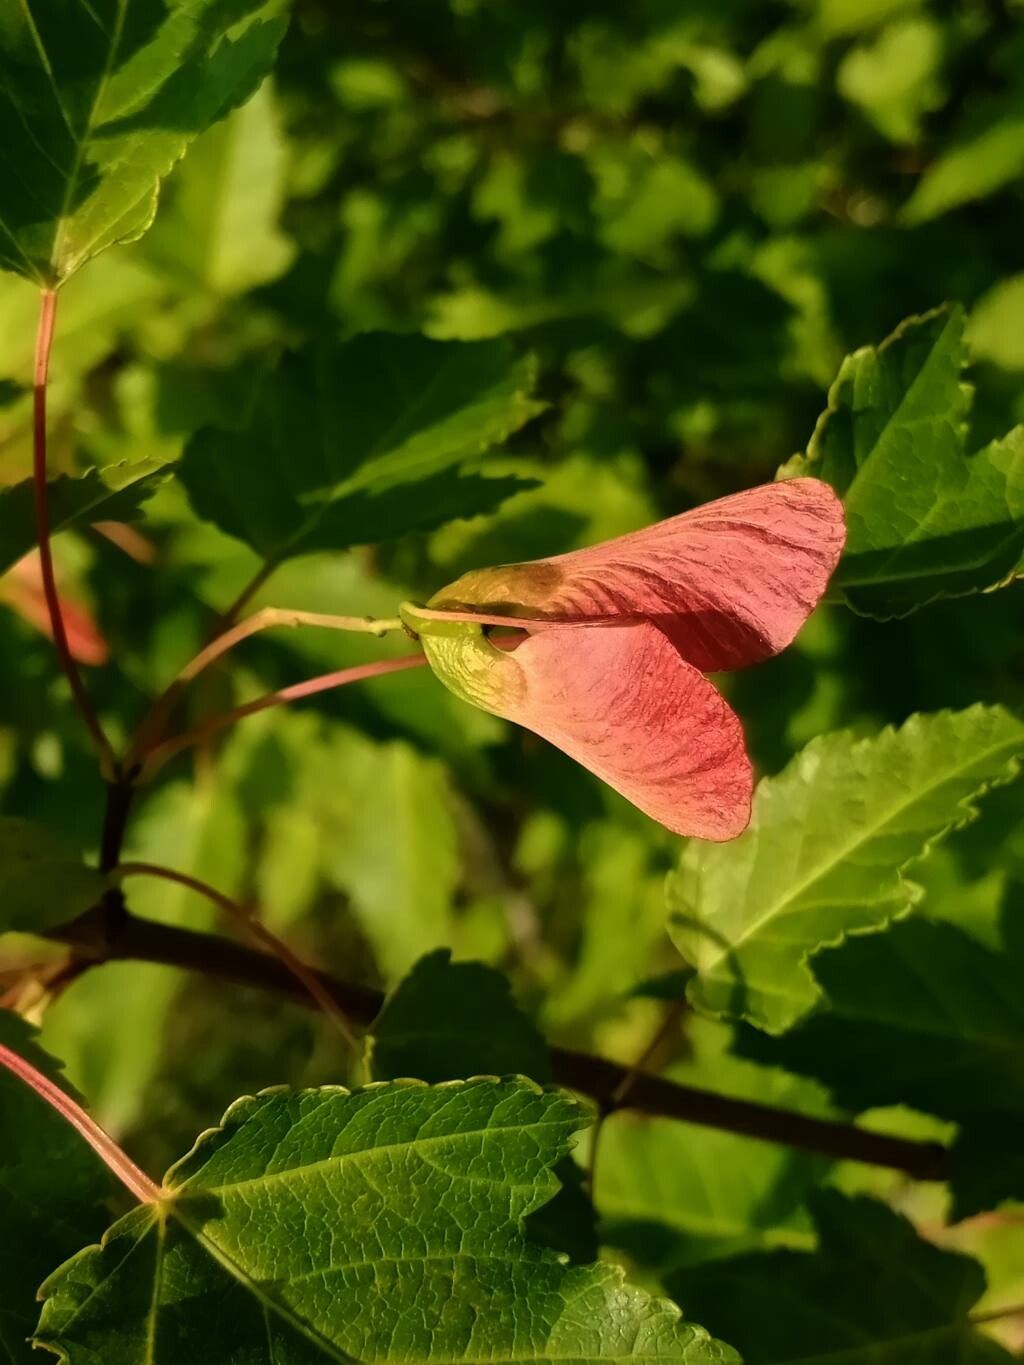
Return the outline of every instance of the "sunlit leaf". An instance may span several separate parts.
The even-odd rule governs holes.
[[[49,1279],[37,1340],[77,1365],[101,1359],[141,1365],[161,1354],[212,1362],[411,1361],[526,1361],[678,1360],[690,1365],[726,1365],[734,1353],[683,1322],[674,1306],[624,1285],[621,1271],[609,1266],[574,1267],[525,1241],[521,1220],[556,1192],[551,1168],[587,1116],[578,1103],[560,1092],[543,1092],[527,1081],[481,1081],[432,1087],[393,1082],[350,1093],[337,1088],[299,1092],[275,1091],[240,1101],[167,1177],[168,1200],[132,1213],[109,1231],[102,1247],[88,1248]]]
[[[855,931],[878,929],[910,907],[919,893],[900,871],[946,832],[972,819],[976,797],[1015,775],[1024,744],[1024,722],[1002,708],[977,706],[964,711],[915,716],[899,730],[889,729],[864,740],[843,732],[812,741],[780,776],[759,783],[750,829],[736,840],[717,846],[691,840],[669,885],[670,931],[679,949],[698,971],[688,987],[689,999],[701,1009],[749,1020],[769,1032],[783,1031],[814,1005],[820,993],[806,959],[808,954]]]
[[[281,0],[75,0],[29,0],[7,8],[0,26],[0,58],[5,76],[0,97],[0,264],[44,285],[55,286],[107,246],[139,237],[154,219],[158,183],[183,153],[190,140],[251,95],[269,67],[284,30]]]
[[[939,25],[914,15],[886,27],[874,42],[851,50],[840,65],[837,75],[837,88],[846,98],[860,107],[882,134],[897,143],[912,143],[919,137],[922,117],[943,102],[943,92],[937,76],[942,54],[942,34]]]
[[[936,599],[991,588],[1019,570],[1024,552],[1024,426],[970,455],[966,450],[971,391],[961,378],[966,359],[963,311],[954,307],[909,320],[878,348],[865,347],[845,359],[805,457],[795,457],[781,471],[787,476],[811,474],[829,481],[844,498],[848,527],[847,547],[832,583],[856,611],[883,619],[904,615]]]
[[[266,82],[251,100],[198,138],[168,187],[161,210],[146,242],[146,253],[187,285],[231,296],[276,278],[286,269],[295,251],[278,225],[285,192],[286,149],[270,85]]]
[[[389,996],[371,1031],[371,1068],[374,1079],[389,1080],[410,1077],[431,1082],[470,1078],[481,1075],[524,1075],[542,1084],[551,1080],[551,1063],[546,1041],[513,998],[506,978],[497,970],[478,962],[453,962],[446,948],[422,958]],[[593,1205],[582,1187],[582,1172],[571,1157],[563,1157],[553,1169],[562,1186],[552,1200],[528,1216],[527,1227],[531,1240],[567,1253],[577,1263],[596,1260],[598,1251]]]

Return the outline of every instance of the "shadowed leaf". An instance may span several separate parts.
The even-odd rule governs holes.
[[[810,1201],[821,1239],[817,1253],[784,1251],[749,1255],[683,1271],[673,1278],[672,1288],[686,1295],[698,1315],[738,1344],[747,1365],[913,1365],[1010,1365],[1011,1355],[972,1326],[969,1313],[986,1288],[982,1267],[969,1257],[941,1250],[919,1237],[911,1223],[885,1206],[867,1198],[848,1199],[832,1191],[818,1193]]]
[[[51,532],[90,525],[100,521],[135,521],[142,517],[142,506],[170,476],[170,470],[155,459],[91,470],[77,479],[62,474],[47,485]],[[0,491],[0,575],[36,546],[34,498],[31,478]]]
[[[1013,1175],[1024,1103],[1024,992],[1024,936],[1009,934],[1005,955],[982,946],[953,925],[915,917],[891,926],[886,933],[855,939],[814,956],[811,966],[824,998],[818,1009],[780,1039],[744,1027],[737,1035],[740,1055],[819,1080],[828,1086],[837,1105],[850,1111],[904,1104],[962,1125],[955,1153],[954,1191],[960,1212],[975,1212],[1008,1197],[1024,1195],[1019,1172]],[[969,1196],[969,1187],[980,1177],[987,1186],[989,1203]],[[970,1160],[975,1151],[983,1152],[982,1160]]]
[[[473,473],[456,474],[456,467],[504,440],[541,409],[530,396],[536,368],[501,342],[473,345],[431,342],[419,337],[372,335],[285,356],[272,376],[260,384],[251,410],[238,431],[203,429],[190,442],[178,469],[196,512],[273,562],[317,550],[333,550],[390,539],[452,519],[489,511],[514,492],[533,485],[511,477],[490,480]]]
[[[23,819],[3,815],[0,819],[0,932],[14,930],[25,932],[40,931],[72,919],[96,903],[106,887],[106,880],[98,871],[86,865],[79,854],[47,830]]]
[[[60,1260],[102,1231],[106,1218],[102,1207],[112,1183],[103,1165],[66,1122],[17,1077],[0,1068],[0,1258],[0,1356],[11,1365],[29,1365],[40,1358],[27,1341],[38,1318],[36,1291],[42,1280]],[[60,1064],[35,1044],[35,1030],[16,1015],[0,1009],[0,1042],[19,1054],[54,1081],[64,1085]]]

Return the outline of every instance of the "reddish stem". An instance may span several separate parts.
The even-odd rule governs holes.
[[[186,686],[211,664],[252,635],[268,629],[310,627],[372,634],[380,638],[389,632],[403,629],[400,618],[352,617],[298,610],[267,607],[255,613],[211,640],[182,668],[175,679],[156,700],[140,725],[126,761],[126,767],[130,770],[137,759],[160,742],[173,709]]]
[[[117,766],[115,756],[91,703],[70,648],[56,585],[50,541],[47,476],[47,389],[49,362],[56,316],[57,296],[53,290],[43,290],[41,296],[33,378],[34,412],[33,474],[37,537],[44,594],[53,637],[62,669],[108,778],[115,777]]]
[[[147,780],[172,757],[183,750],[205,741],[220,731],[251,715],[266,709],[304,698],[351,683],[423,665],[427,662],[424,655],[416,654],[356,666],[319,676],[264,695],[229,712],[213,716],[196,728],[157,745],[144,758],[139,780]]]
[[[235,919],[247,934],[281,961],[335,1025],[346,1043],[355,1054],[358,1050],[358,1044],[347,1017],[336,1000],[323,985],[317,973],[298,958],[287,945],[263,925],[255,914],[249,912],[239,903],[215,888],[187,874],[159,865],[138,861],[121,863],[116,870],[117,877],[146,876],[163,879],[185,887],[208,899]]]
[[[30,1087],[85,1139],[100,1158],[134,1196],[143,1204],[156,1203],[164,1197],[163,1192],[128,1156],[115,1141],[85,1110],[62,1089],[16,1052],[0,1043],[0,1064]]]
[[[267,629],[309,627],[341,631],[373,634],[379,638],[393,630],[402,630],[402,622],[397,618],[356,617],[281,608],[268,607],[257,612],[230,628],[208,644],[187,664],[183,667],[175,681],[190,682],[202,671],[218,658],[252,635]]]

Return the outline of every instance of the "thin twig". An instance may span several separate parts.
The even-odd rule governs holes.
[[[187,685],[181,679],[175,679],[152,705],[137,728],[130,747],[132,756],[141,754],[156,746],[163,737],[164,729]],[[271,576],[278,566],[276,561],[266,560],[227,608],[217,616],[205,639],[205,645],[209,645],[230,628],[239,614]]]
[[[423,654],[416,654],[378,661],[329,673],[271,692],[228,712],[211,717],[194,729],[158,744],[141,759],[140,781],[146,781],[173,756],[185,749],[204,742],[220,731],[258,712],[352,683],[423,665],[427,662]]]
[[[195,656],[179,673],[178,680],[189,683],[206,667],[240,642],[261,631],[274,628],[296,628],[304,626],[339,631],[368,633],[380,638],[392,631],[404,629],[400,618],[374,618],[370,616],[358,617],[319,613],[301,610],[267,607],[255,613],[217,637]]]
[[[170,868],[141,861],[122,862],[114,871],[118,878],[144,876],[162,879],[186,887],[207,899],[230,915],[248,935],[278,959],[305,989],[313,1000],[333,1023],[354,1055],[358,1055],[358,1043],[347,1016],[333,995],[325,988],[316,972],[306,964],[280,939],[264,926],[256,914],[250,912],[232,898],[198,879]]]
[[[156,700],[139,727],[126,762],[129,767],[133,760],[159,743],[171,713],[186,686],[211,664],[244,640],[266,629],[307,627],[372,634],[380,638],[391,631],[404,629],[400,618],[384,618],[341,616],[297,610],[268,607],[255,613],[211,640],[181,669],[177,676]]]
[[[600,1142],[606,1120],[617,1110],[626,1106],[626,1101],[634,1085],[643,1073],[645,1068],[687,1009],[687,1000],[682,996],[668,1008],[654,1033],[635,1062],[630,1065],[604,1101],[600,1103],[597,1117],[590,1138],[590,1148],[586,1184],[592,1199],[595,1192],[597,1167]]]
[[[106,1165],[142,1204],[157,1203],[164,1197],[163,1192],[128,1156],[110,1135],[67,1093],[16,1052],[0,1043],[0,1064],[24,1082],[82,1136]]]
[[[837,1121],[819,1119],[749,1101],[728,1097],[644,1073],[635,1076],[622,1107],[643,1114],[675,1119],[843,1159],[894,1169],[920,1180],[942,1181],[950,1178],[949,1150],[939,1143],[888,1136]],[[163,963],[288,996],[309,1004],[309,995],[277,958],[220,936],[195,932],[128,916],[110,942],[97,935],[94,917],[89,913],[78,920],[48,932],[47,937],[76,946],[95,961],[130,960]],[[601,1101],[620,1085],[628,1069],[606,1058],[560,1048],[551,1048],[552,1068],[556,1082]],[[370,1025],[383,1004],[383,993],[317,972],[318,981],[355,1024]]]
[[[124,522],[105,520],[91,523],[90,530],[104,539],[138,564],[148,567],[156,563],[159,554],[156,544],[133,526]]]
[[[650,1040],[638,1058],[625,1072],[622,1078],[609,1095],[607,1106],[609,1113],[624,1106],[631,1089],[659,1048],[688,1009],[688,1001],[683,997],[671,1004]]]
[[[56,585],[50,538],[47,475],[47,391],[49,364],[56,316],[57,296],[53,290],[42,290],[33,379],[34,414],[33,475],[36,527],[43,589],[53,637],[62,669],[70,687],[72,695],[89,733],[106,777],[111,780],[117,773],[116,758],[93,707],[70,648]]]

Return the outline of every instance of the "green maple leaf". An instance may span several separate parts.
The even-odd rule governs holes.
[[[239,1101],[168,1175],[162,1202],[137,1209],[108,1231],[101,1247],[88,1247],[50,1277],[40,1293],[46,1298],[35,1340],[73,1365],[115,1360],[124,1365],[164,1358],[224,1365],[298,1365],[326,1361],[528,1361],[677,1360],[690,1365],[733,1365],[734,1353],[681,1320],[674,1306],[624,1285],[622,1271],[609,1266],[576,1267],[525,1240],[521,1221],[558,1188],[551,1169],[589,1115],[575,1099],[522,1080],[481,1080],[430,1087],[415,1083],[380,1084],[362,1090],[274,1091]]]
[[[732,1132],[624,1110],[607,1117],[601,1130],[596,1193],[603,1242],[623,1249],[634,1263],[664,1275],[666,1270],[725,1255],[777,1247],[805,1248],[814,1245],[814,1234],[803,1202],[828,1169],[827,1158]],[[664,1074],[669,1080],[768,1105],[810,1113],[823,1109],[819,1088],[795,1074],[737,1059],[728,1052],[732,1029],[693,1014],[686,1022],[687,1057],[674,1062]]]
[[[954,1193],[960,1215],[991,1207],[1005,1197],[1024,1195],[1018,1155],[1024,1116],[1024,1072],[1014,1060],[1024,1057],[1024,936],[1013,932],[1014,917],[1008,916],[1006,953],[997,953],[977,942],[955,926],[914,916],[878,935],[856,938],[813,957],[811,965],[824,997],[818,1008],[782,1038],[771,1038],[750,1027],[739,1030],[737,1048],[741,1055],[826,1083],[837,1106],[853,1111],[903,1104],[960,1124],[960,1135],[954,1150]],[[984,1197],[971,1192],[976,1186],[986,1188]]]
[[[689,1269],[672,1278],[671,1287],[683,1289],[715,1331],[729,1332],[742,1351],[745,1365],[953,1365],[1011,1365],[1011,1355],[975,1328],[969,1313],[986,1288],[983,1268],[972,1258],[937,1248],[919,1236],[910,1222],[884,1205],[868,1198],[847,1198],[834,1191],[819,1191],[809,1200],[821,1240],[817,1252],[778,1251],[745,1255]]]
[[[513,1000],[507,979],[498,971],[479,962],[452,962],[449,950],[440,949],[423,957],[389,997],[373,1025],[371,1063],[375,1079],[385,1080],[404,1076],[432,1082],[489,1074],[521,1073],[542,1084],[550,1081],[550,1060],[547,1045],[536,1027]],[[486,1029],[479,1026],[482,1019],[487,1021]]]
[[[456,518],[490,511],[511,494],[533,484],[513,477],[489,478],[456,468],[501,442],[543,409],[531,396],[537,370],[531,359],[519,360],[504,341],[472,344],[433,342],[420,337],[379,334],[286,355],[272,375],[261,382],[240,430],[203,429],[189,443],[178,470],[196,513],[249,545],[272,564],[299,554],[388,540]]]
[[[966,443],[972,390],[962,381],[966,355],[962,309],[942,309],[907,321],[878,348],[865,347],[845,358],[805,456],[794,457],[780,472],[785,476],[812,475],[828,481],[844,499],[849,537],[832,585],[858,613],[881,619],[902,616],[937,599],[992,588],[1020,571],[1024,546],[1024,426],[970,455]]]
[[[0,216],[0,265],[48,287],[57,286],[105,247],[139,237],[154,219],[159,180],[167,174],[193,138],[251,95],[269,68],[285,28],[281,0],[26,0],[6,7],[0,21],[0,180],[4,187]]]
[[[81,477],[59,476],[48,483],[48,501],[51,532],[86,526],[99,521],[135,521],[143,517],[142,506],[170,476],[170,471],[159,461],[151,459],[90,470]],[[0,491],[0,575],[36,546],[32,479],[27,479]]]
[[[432,1083],[492,1074],[522,1074],[544,1085],[551,1080],[551,1060],[546,1040],[513,998],[507,977],[481,962],[452,962],[449,949],[440,949],[422,957],[388,997],[371,1030],[370,1066],[374,1080],[390,1080],[409,1076]],[[594,1208],[582,1184],[582,1172],[572,1157],[565,1157],[553,1168],[562,1186],[553,1199],[528,1217],[528,1232],[532,1239],[567,1253],[576,1263],[596,1259],[598,1252]]]
[[[694,1005],[711,1012],[745,1019],[770,1032],[782,1032],[816,1004],[820,990],[807,963],[808,954],[855,931],[878,929],[908,909],[918,897],[918,889],[901,875],[903,868],[944,834],[974,818],[973,801],[991,786],[1012,779],[1024,748],[1024,722],[1002,708],[978,705],[964,711],[915,716],[903,726],[864,740],[843,732],[810,743],[779,776],[759,783],[750,828],[735,841],[714,845],[692,840],[669,883],[670,931],[681,952],[697,968],[687,992]]]
[[[203,289],[230,298],[280,276],[291,261],[295,249],[277,225],[285,196],[288,155],[268,80],[246,104],[202,135],[195,143],[165,193],[161,209],[146,242],[146,254],[187,287]]]

